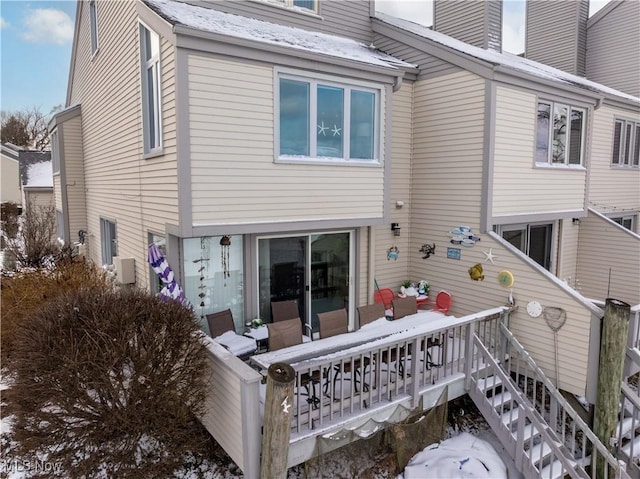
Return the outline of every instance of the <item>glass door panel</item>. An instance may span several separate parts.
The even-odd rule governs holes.
[[[330,234],[318,234],[310,236],[310,303],[311,307],[310,314],[312,327],[314,332],[318,332],[318,323],[317,314],[346,307],[349,312],[350,269],[350,232]]]
[[[308,236],[297,236],[295,237],[267,238],[258,240],[259,309],[261,318],[266,322],[271,322],[271,301],[297,300],[301,318],[305,318],[306,302],[305,287],[306,283],[307,245]]]

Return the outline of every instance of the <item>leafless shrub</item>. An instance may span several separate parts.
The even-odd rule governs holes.
[[[0,209],[2,234],[2,243],[1,247],[4,249],[5,238],[10,239],[14,239],[18,232],[19,226],[20,208],[17,203],[9,202],[1,203]]]
[[[55,256],[61,251],[56,239],[56,214],[53,206],[36,206],[29,204],[23,212],[19,229],[14,238],[5,238],[6,249],[9,254],[14,257],[19,267],[40,267],[51,264]]]
[[[125,478],[166,477],[183,464],[185,452],[200,445],[193,443],[203,437],[192,433],[195,415],[201,411],[206,390],[206,351],[197,334],[198,326],[191,311],[174,301],[167,301],[138,290],[83,290],[56,296],[18,325],[12,370],[16,373],[11,397],[19,407],[16,416],[15,439],[21,446],[21,455],[46,455],[48,461],[62,464],[60,477],[112,477]]]
[[[73,258],[67,257],[57,261],[54,268],[50,269],[25,270],[3,276],[0,285],[0,301],[2,305],[0,309],[0,357],[3,367],[10,366],[12,354],[15,343],[15,333],[17,325],[37,313],[43,304],[59,295],[84,289],[101,290],[112,288],[111,283],[108,279],[106,273],[81,257]]]

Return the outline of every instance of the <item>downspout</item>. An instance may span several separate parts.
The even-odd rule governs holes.
[[[398,91],[399,91],[402,86],[403,82],[403,75],[398,75],[393,85],[392,90],[394,93]]]

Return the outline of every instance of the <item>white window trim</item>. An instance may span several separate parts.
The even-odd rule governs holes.
[[[144,158],[147,158],[163,154],[162,111],[162,99],[161,90],[162,84],[160,54],[161,56],[161,47],[160,36],[152,29],[140,21],[139,26],[140,71],[141,81],[142,117],[143,145]],[[154,94],[155,116],[150,120],[148,111],[149,89],[147,77],[147,73],[150,68],[155,68],[155,73],[154,77],[155,83]],[[148,30],[151,34],[151,38],[157,38],[158,44],[158,53],[146,61],[146,50],[147,46],[143,29]],[[150,146],[151,142],[149,125],[152,120],[157,137],[157,145],[153,147]]]
[[[520,251],[524,254],[533,262],[549,272],[555,271],[556,267],[556,247],[558,231],[559,229],[557,221],[538,221],[540,222],[517,223],[512,224],[496,225],[495,232],[506,241],[503,236],[503,233],[511,231],[519,231],[524,230],[526,231],[525,242],[525,251]],[[529,255],[530,251],[530,233],[531,227],[547,226],[551,226],[550,238],[549,265],[548,269],[538,263]]]
[[[635,231],[636,229],[637,214],[633,213],[624,214],[614,213],[609,213],[605,215],[613,221],[622,226],[626,228],[623,223],[626,220],[631,222],[631,227],[627,229],[631,231]],[[621,220],[619,222],[615,220]]]
[[[640,148],[631,155],[628,163],[625,162],[626,144],[625,140],[627,136],[627,126],[631,125],[631,138],[629,143],[634,149],[636,144],[636,135],[640,126],[640,121],[616,117],[614,120],[614,124],[612,140],[611,166],[615,168],[640,168]],[[615,140],[615,128],[617,123],[621,123],[621,133],[619,141],[618,157],[618,161],[614,162],[613,156],[615,145],[613,144]],[[634,158],[637,163],[634,165]]]
[[[91,51],[92,57],[96,55],[99,50],[98,21],[98,17],[97,4],[96,0],[90,0],[89,3],[90,29],[90,39]]]
[[[117,225],[115,221],[107,218],[100,217],[100,234],[101,256],[101,260],[104,265],[109,265],[113,264],[113,257],[118,254],[117,231]],[[111,253],[110,245],[107,245],[107,240],[108,240],[114,243],[116,247],[116,255],[111,255],[111,263],[107,264],[105,263],[105,259],[107,247],[110,255]],[[114,236],[112,239],[110,236],[110,228],[107,227],[111,225],[111,223],[114,227]]]
[[[542,98],[536,99],[536,110],[534,140],[534,161],[536,167],[545,168],[576,169],[585,170],[586,141],[589,109],[563,101],[555,101]],[[568,123],[567,138],[567,149],[565,153],[565,159],[564,163],[555,163],[552,161],[553,147],[553,115],[556,104],[567,105],[570,117],[573,110],[578,110],[583,112],[582,127],[582,135],[580,149],[580,164],[569,164],[570,130],[570,118]],[[547,162],[541,162],[537,160],[537,147],[535,138],[537,138],[538,122],[537,116],[538,112],[538,107],[540,103],[549,104],[550,108],[549,132],[547,141],[548,149]]]
[[[258,1],[269,3],[289,10],[293,10],[301,13],[317,15],[319,14],[319,0],[314,0],[314,8],[310,9],[294,5],[294,0],[253,0]]]
[[[321,74],[313,74],[285,68],[275,68],[274,73],[274,154],[276,163],[299,164],[361,166],[378,167],[383,166],[383,157],[384,145],[383,140],[384,122],[385,90],[384,85],[353,79],[345,80],[339,77]],[[311,103],[310,108],[310,127],[316,128],[317,105],[315,101],[318,89],[312,87],[320,82],[324,85],[342,88],[349,92],[353,88],[363,91],[368,91],[375,94],[375,108],[376,112],[374,121],[377,126],[374,130],[374,159],[355,159],[289,155],[280,155],[280,94],[279,82],[281,78],[289,79],[307,82],[311,85],[310,92]],[[347,136],[346,126],[350,116],[350,112],[345,111],[343,135]],[[314,150],[316,145],[315,134],[310,134],[310,151]],[[345,104],[349,107],[350,95],[345,94]],[[345,152],[350,147],[349,139],[345,143]]]

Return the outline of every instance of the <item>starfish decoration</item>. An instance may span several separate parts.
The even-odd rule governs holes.
[[[341,132],[341,128],[338,128],[337,125],[334,125],[333,129],[331,130],[333,134],[333,136],[340,136]]]
[[[485,254],[485,258],[484,263],[491,262],[491,264],[495,264],[493,260],[497,258],[493,255],[491,247],[488,252],[484,251],[483,252],[484,256]]]
[[[288,395],[283,401],[281,404],[283,407],[283,411],[284,413],[288,413],[291,406],[292,405],[288,403]]]
[[[330,129],[329,128],[329,127],[324,125],[324,121],[323,123],[322,121],[320,125],[318,125],[318,135],[323,134],[321,135],[326,136],[326,130]]]

